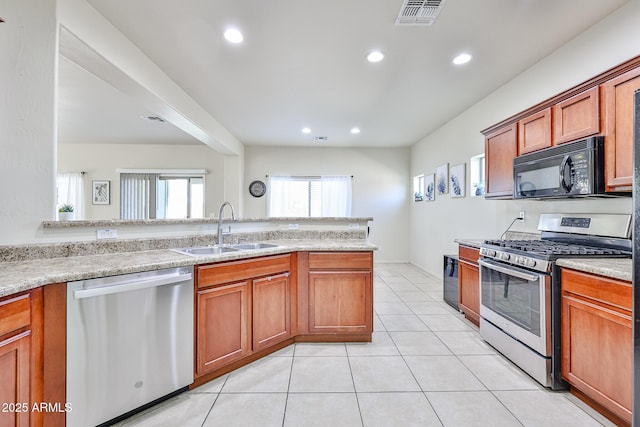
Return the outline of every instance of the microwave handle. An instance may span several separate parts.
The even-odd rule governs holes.
[[[517,270],[512,269],[503,267],[494,263],[482,260],[478,260],[479,265],[483,266],[489,269],[493,270],[509,275],[522,279],[529,281],[535,281],[539,280],[539,275],[535,274],[531,274]]]
[[[567,182],[566,168],[568,164],[571,171],[572,160],[570,155],[566,155],[563,159],[560,168],[560,183],[562,187],[566,193],[570,193],[572,189],[572,185],[571,180],[569,175]],[[569,174],[570,176],[570,171]]]

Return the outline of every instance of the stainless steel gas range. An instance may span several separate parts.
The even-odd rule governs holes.
[[[480,268],[480,334],[491,345],[543,385],[555,389],[567,388],[561,379],[560,334],[560,275],[555,263],[558,258],[607,257],[630,257],[632,244],[630,237],[631,227],[631,215],[619,214],[541,214],[538,228],[542,237],[538,240],[487,240],[481,245],[479,262]]]

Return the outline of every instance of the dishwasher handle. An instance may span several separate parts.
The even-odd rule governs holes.
[[[89,289],[74,290],[74,299],[81,299],[101,296],[130,291],[143,289],[178,283],[191,280],[193,276],[192,273],[157,277],[145,280],[133,280],[117,284]]]

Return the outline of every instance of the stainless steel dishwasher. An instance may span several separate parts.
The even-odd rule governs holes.
[[[67,402],[73,406],[67,414],[67,427],[79,427],[94,426],[111,420],[151,402],[181,390],[193,382],[193,304],[193,267],[182,267],[72,282],[67,284]]]

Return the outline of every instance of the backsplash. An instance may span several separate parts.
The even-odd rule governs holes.
[[[211,245],[216,243],[217,239],[215,234],[203,234],[181,237],[152,238],[136,239],[121,239],[92,241],[13,245],[0,246],[0,262],[21,261],[50,258],[59,258],[88,255],[168,249],[182,247]],[[363,240],[367,238],[365,229],[336,231],[332,230],[321,231],[317,230],[288,230],[236,233],[224,237],[226,243],[235,243],[287,239],[351,240]]]

